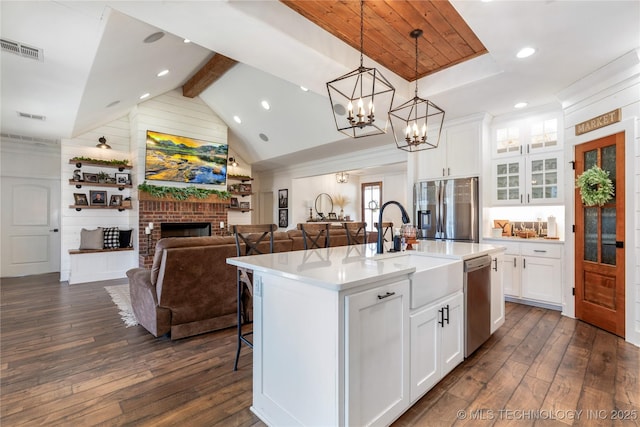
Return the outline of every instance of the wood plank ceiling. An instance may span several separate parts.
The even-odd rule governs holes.
[[[364,54],[408,81],[415,81],[416,70],[415,40],[408,35],[414,29],[423,29],[423,35],[418,41],[418,79],[428,75],[481,55],[488,52],[486,48],[450,3],[442,0],[433,1],[423,0],[376,0],[364,2],[364,37],[363,46]],[[281,2],[359,51],[360,47],[360,2],[352,0],[280,0]]]

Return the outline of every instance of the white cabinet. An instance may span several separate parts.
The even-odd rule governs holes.
[[[542,114],[523,116],[510,120],[503,120],[494,124],[491,131],[492,149],[492,157],[496,158],[539,153],[546,151],[554,151],[562,148],[562,132],[558,132],[562,127],[562,112],[547,112]]]
[[[557,247],[550,250],[542,248],[530,248],[527,245],[522,247],[522,298],[558,304],[562,303],[562,285],[561,278],[562,274],[561,261],[559,254],[555,254]]]
[[[464,359],[464,327],[463,320],[464,299],[462,291],[456,293],[422,309],[417,310],[410,317],[411,343],[411,401],[416,401]]]
[[[502,263],[503,268],[504,294],[516,300],[526,300],[550,304],[558,307],[562,302],[562,245],[558,244],[530,243],[522,243],[515,247],[508,247]]]
[[[563,164],[562,133],[558,131],[562,128],[561,115],[558,111],[535,115],[498,123],[492,126],[491,164],[492,172],[492,205],[554,204],[563,202],[562,187],[562,178],[563,170],[559,167]]]
[[[492,177],[493,181],[492,196],[493,205],[512,205],[562,203],[562,172],[559,168],[562,163],[564,154],[560,151],[546,153],[492,160]]]
[[[503,280],[504,254],[501,252],[491,254],[492,261],[491,262],[491,334],[493,334],[498,328],[504,324],[505,319],[504,315],[505,311],[505,306]]]
[[[405,410],[409,403],[409,329],[406,324],[409,312],[409,280],[398,282],[357,293],[346,297],[346,394],[347,398],[346,411],[347,425],[388,425]]]
[[[482,139],[482,122],[479,118],[477,121],[449,126],[443,129],[439,145],[436,149],[422,151],[417,153],[418,157],[417,166],[419,180],[455,177],[476,176],[480,174],[481,163],[480,158]]]

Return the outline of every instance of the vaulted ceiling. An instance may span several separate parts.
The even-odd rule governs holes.
[[[135,2],[109,1],[5,1],[0,2],[1,38],[41,49],[40,61],[2,51],[1,61],[1,130],[4,135],[14,135],[15,139],[57,140],[76,136],[127,114],[140,100],[141,93],[150,92],[150,98],[175,89],[200,96],[229,126],[231,149],[260,169],[328,154],[340,154],[394,143],[389,135],[347,141],[335,128],[325,86],[326,82],[359,66],[359,1],[157,1]],[[446,111],[448,120],[483,111],[494,116],[511,112],[516,101],[527,101],[530,107],[560,104],[559,93],[585,76],[640,46],[640,2],[634,1],[457,1],[447,2],[374,0],[365,2],[364,41],[365,65],[377,67],[395,87],[398,104],[414,95],[415,46],[408,32],[417,27],[426,32],[419,42],[419,95],[435,102]],[[514,54],[524,45],[537,48],[536,55],[519,61]],[[160,30],[166,35],[155,43],[143,43],[144,38]],[[155,77],[162,68],[171,70],[167,77]],[[272,104],[269,112],[260,107],[262,99]],[[242,118],[241,125],[233,121],[236,115]]]

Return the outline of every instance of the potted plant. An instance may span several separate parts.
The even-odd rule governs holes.
[[[100,171],[98,174],[98,182],[101,183],[107,183],[109,176],[106,172]]]

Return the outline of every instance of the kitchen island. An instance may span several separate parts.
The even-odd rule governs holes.
[[[463,260],[500,252],[499,246],[450,242],[420,241],[413,251],[377,254],[374,244],[259,255],[226,259],[229,264],[252,269],[254,273],[253,305],[254,309],[253,398],[252,411],[269,425],[325,425],[338,426],[390,424],[464,359]]]

